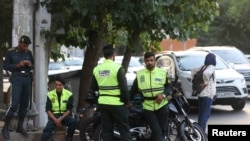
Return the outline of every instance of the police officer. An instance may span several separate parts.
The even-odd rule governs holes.
[[[28,135],[26,131],[23,127],[23,125],[24,119],[27,113],[27,109],[29,104],[32,91],[32,72],[34,64],[33,56],[31,51],[28,48],[29,44],[31,44],[31,41],[29,37],[25,35],[23,35],[20,39],[17,47],[16,47],[9,49],[5,57],[3,68],[11,72],[11,76],[10,79],[12,92],[10,101],[10,105],[7,110],[6,114],[5,121],[2,131],[3,137],[6,139],[10,138],[9,137],[9,133],[8,129],[11,119],[16,111],[18,110],[18,116],[19,116],[17,125],[16,132],[20,133],[25,136],[27,136]]]
[[[72,92],[64,88],[65,82],[61,77],[56,77],[55,80],[55,89],[50,91],[47,95],[46,110],[46,112],[48,116],[48,121],[45,128],[43,129],[43,133],[41,137],[40,141],[45,141],[49,140],[52,135],[52,134],[56,127],[61,127],[64,125],[68,126],[67,132],[66,141],[72,141],[73,137],[77,124],[76,120],[71,116],[73,105],[73,97]]]
[[[153,52],[146,52],[144,55],[144,60],[146,67],[146,68],[138,71],[136,75],[136,79],[134,80],[130,93],[132,98],[134,94],[142,93],[144,101],[142,103],[146,120],[146,121],[149,125],[152,131],[152,140],[155,141],[165,141],[165,136],[167,131],[168,109],[168,99],[166,98],[169,93],[171,89],[170,84],[168,81],[167,75],[166,71],[163,70],[159,68],[155,67],[155,56]]]
[[[112,45],[106,45],[103,49],[104,58],[105,58],[104,62],[94,68],[93,73],[94,77],[93,78],[92,90],[99,91],[98,103],[100,110],[102,118],[101,117],[102,123],[102,128],[103,132],[102,135],[103,141],[113,141],[113,127],[114,121],[120,133],[122,141],[131,141],[132,139],[129,130],[128,113],[128,109],[126,108],[130,106],[129,99],[127,81],[125,77],[125,70],[118,64],[114,62],[115,57],[114,52],[115,50]]]

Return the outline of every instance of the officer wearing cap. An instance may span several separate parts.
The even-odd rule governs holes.
[[[91,89],[99,92],[98,103],[100,110],[102,118],[101,117],[102,123],[102,137],[104,141],[112,141],[113,135],[113,124],[115,123],[117,128],[120,132],[122,141],[131,141],[132,139],[129,130],[128,113],[128,109],[126,108],[130,106],[129,100],[129,96],[128,92],[127,81],[125,77],[125,72],[124,68],[120,65],[114,62],[115,57],[114,52],[115,50],[112,45],[106,45],[103,49],[103,53],[105,59],[103,63],[95,67],[93,71],[93,79]]]
[[[28,135],[26,131],[23,127],[23,125],[24,119],[27,113],[28,106],[30,102],[30,98],[32,93],[32,71],[34,66],[34,62],[32,53],[28,48],[29,44],[31,44],[31,41],[29,37],[25,35],[21,36],[17,47],[12,48],[8,50],[6,54],[3,66],[5,70],[11,71],[11,75],[10,79],[12,92],[11,95],[10,104],[7,110],[4,125],[2,129],[2,134],[5,139],[9,139],[10,137],[8,128],[11,120],[15,112],[18,112],[18,123],[16,128],[16,132],[20,133],[25,136],[29,136]]]

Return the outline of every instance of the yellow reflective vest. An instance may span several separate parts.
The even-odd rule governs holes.
[[[49,96],[47,97],[51,100],[52,106],[52,112],[55,114],[63,114],[67,109],[67,103],[69,99],[70,96],[72,96],[72,93],[66,89],[63,89],[62,92],[60,102],[58,101],[58,97],[56,91],[56,89],[55,89],[51,91],[50,91],[47,96]]]
[[[164,99],[161,103],[157,103],[155,100],[157,95],[159,94],[163,94],[165,87],[164,85],[167,83],[166,80],[167,75],[166,71],[163,70],[159,68],[155,67],[152,71],[150,71],[147,69],[143,69],[137,72],[137,76],[138,87],[141,92],[142,92],[144,99],[143,103],[142,104],[144,109],[152,111],[154,111],[159,109],[168,103],[168,99]]]
[[[120,98],[121,93],[118,82],[117,75],[118,72],[121,67],[122,66],[109,59],[105,59],[103,63],[94,68],[93,74],[95,77],[97,81],[99,89],[99,95],[98,102],[99,104],[116,105],[124,105],[124,102],[121,101]]]

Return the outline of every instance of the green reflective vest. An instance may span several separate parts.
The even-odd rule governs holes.
[[[116,105],[122,105],[125,103],[121,102],[120,97],[121,94],[117,77],[118,70],[122,67],[118,64],[109,59],[107,59],[101,64],[94,68],[93,74],[95,77],[97,81],[99,89],[99,95],[98,102],[99,104]]]
[[[62,92],[61,98],[59,103],[58,98],[56,91],[56,89],[55,89],[51,91],[50,91],[47,96],[49,96],[47,97],[51,100],[52,106],[52,112],[55,114],[63,114],[67,109],[67,103],[69,98],[72,94],[71,92],[66,89],[63,89]]]
[[[165,87],[164,85],[167,83],[166,80],[167,75],[166,71],[163,70],[159,68],[155,67],[154,70],[150,71],[146,69],[143,69],[137,72],[137,76],[138,86],[139,90],[142,92],[144,99],[143,103],[142,104],[144,109],[152,111],[158,110],[159,109],[168,103],[168,99],[164,99],[161,103],[157,103],[155,100],[156,96],[159,94],[163,94]]]

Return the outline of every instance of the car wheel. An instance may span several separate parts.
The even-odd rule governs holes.
[[[245,107],[246,101],[244,100],[240,100],[231,105],[233,109],[238,111],[243,109]]]

